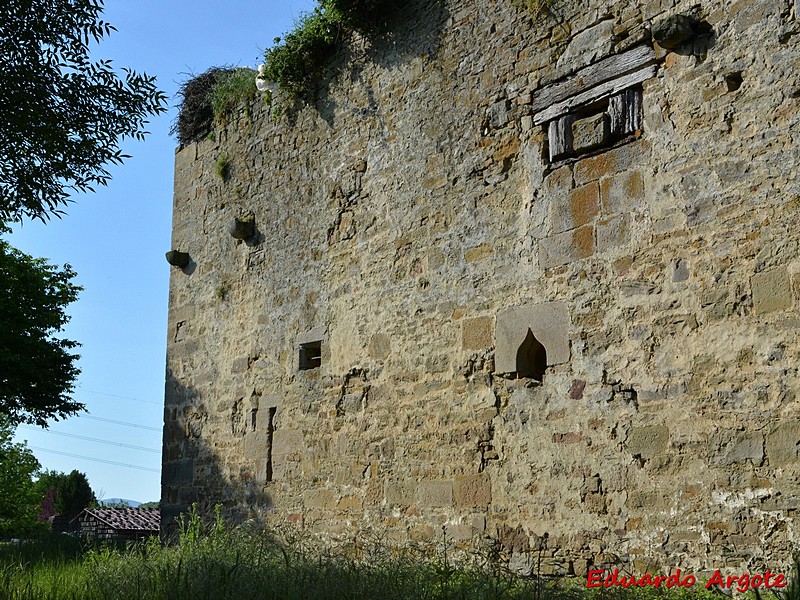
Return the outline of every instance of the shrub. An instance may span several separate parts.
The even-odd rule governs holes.
[[[325,61],[334,53],[336,44],[347,32],[356,31],[368,37],[382,33],[388,29],[388,20],[392,13],[404,5],[404,1],[380,0],[320,0],[313,12],[304,14],[297,22],[294,29],[283,38],[276,38],[274,47],[265,51],[265,77],[279,84],[280,88],[293,99],[309,93],[324,67]]]
[[[388,19],[404,2],[399,2],[388,0],[323,0],[323,4],[329,5],[331,9],[337,11],[344,26],[369,36],[385,32],[388,28]]]
[[[324,5],[320,5],[313,12],[304,14],[297,23],[295,29],[282,38],[276,38],[274,47],[265,52],[265,77],[279,84],[280,88],[290,96],[295,98],[308,91],[322,70],[325,60],[332,55],[341,31],[341,21],[337,12],[328,8]]]
[[[199,75],[193,76],[181,85],[178,94],[180,98],[179,114],[169,133],[176,134],[180,144],[185,145],[207,137],[213,137],[213,129],[215,122],[221,122],[237,107],[252,101],[256,96],[255,70],[248,68],[213,67]]]
[[[178,116],[170,131],[171,134],[176,134],[180,145],[186,145],[205,137],[213,130],[214,112],[212,106],[212,98],[215,86],[225,76],[230,74],[233,69],[222,67],[212,67],[199,75],[193,76],[182,84],[178,92],[180,109]]]
[[[236,108],[253,100],[257,92],[255,81],[256,71],[245,67],[226,71],[219,76],[211,92],[211,106],[214,120],[221,120]]]

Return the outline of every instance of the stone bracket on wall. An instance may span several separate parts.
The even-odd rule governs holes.
[[[569,331],[571,322],[567,305],[563,302],[547,302],[538,304],[531,304],[505,309],[497,313],[495,337],[495,371],[499,374],[518,372],[517,359],[520,348],[526,340],[529,331],[546,351],[546,365],[551,366],[568,362],[570,358]]]
[[[591,150],[635,133],[641,129],[642,102],[640,84],[656,75],[657,66],[655,50],[649,46],[639,46],[620,54],[609,57],[578,71],[566,79],[538,90],[532,95],[533,123],[547,126],[549,145],[550,162],[578,153]]]

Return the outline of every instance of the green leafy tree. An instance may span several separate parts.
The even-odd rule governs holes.
[[[80,288],[72,283],[75,272],[66,264],[61,270],[40,259],[33,258],[11,247],[7,242],[0,240],[0,348],[0,412],[10,424],[29,423],[46,427],[48,419],[57,419],[76,414],[85,407],[70,398],[79,369],[75,365],[78,356],[70,351],[79,345],[73,341],[54,337],[70,319],[63,309],[76,299]]]
[[[25,444],[16,444],[12,442],[14,429],[7,420],[0,420],[0,537],[14,536],[29,532],[37,526],[37,513],[41,497],[34,485],[33,477],[40,467],[37,460]]]
[[[57,514],[56,507],[56,502],[58,495],[58,489],[67,477],[67,474],[53,470],[46,470],[39,473],[38,477],[34,484],[34,488],[38,494],[42,499],[39,506],[39,511],[37,517],[40,521],[45,521]]]
[[[61,483],[58,488],[57,497],[55,503],[56,513],[65,516],[70,520],[74,518],[82,512],[86,507],[92,507],[97,505],[96,497],[91,487],[85,474],[73,469]]]
[[[4,0],[0,5],[0,222],[18,221],[25,217],[44,219],[62,214],[71,192],[91,190],[96,184],[105,185],[111,177],[105,166],[120,163],[126,158],[118,144],[126,137],[143,138],[148,116],[166,111],[166,96],[156,88],[154,77],[124,68],[124,79],[117,76],[108,60],[91,61],[89,57],[89,43],[102,41],[115,28],[102,20],[103,0]]]

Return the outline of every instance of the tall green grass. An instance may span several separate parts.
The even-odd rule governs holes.
[[[495,570],[454,566],[445,554],[426,558],[409,552],[390,552],[379,544],[359,546],[358,552],[318,551],[302,540],[280,541],[267,531],[244,527],[226,528],[218,514],[208,526],[194,512],[182,522],[176,541],[165,546],[156,538],[126,547],[92,545],[59,535],[19,544],[0,545],[0,600],[374,600],[589,600],[658,598],[672,600],[693,596],[688,590],[675,594],[659,590],[586,590],[579,581],[572,586],[545,586],[534,580]]]

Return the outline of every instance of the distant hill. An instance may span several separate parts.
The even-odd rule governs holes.
[[[131,508],[135,508],[139,507],[142,503],[138,501],[134,500],[119,498],[108,498],[101,500],[98,502],[101,507],[114,506],[119,506],[124,504]]]

